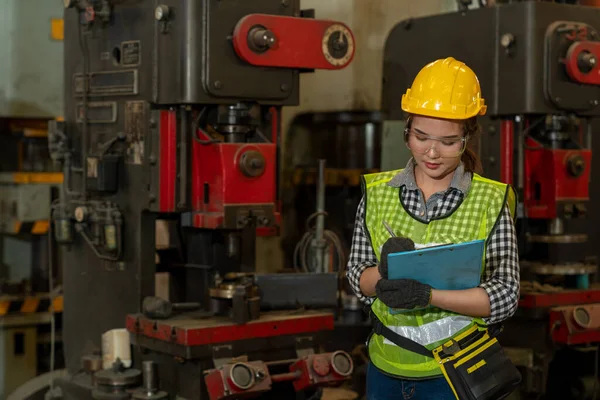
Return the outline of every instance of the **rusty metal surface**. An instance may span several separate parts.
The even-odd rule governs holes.
[[[179,315],[166,320],[161,320],[160,323],[176,329],[183,329],[187,330],[212,328],[221,327],[232,327],[237,326],[228,317],[207,317],[201,312],[192,312]],[[275,311],[263,313],[259,319],[248,323],[247,325],[263,323],[270,323],[291,320],[303,320],[309,318],[317,318],[321,317],[332,318],[332,314],[326,312],[312,311],[307,311],[286,310],[282,311]],[[140,315],[141,320],[146,318]]]
[[[259,318],[242,325],[237,325],[229,317],[201,317],[199,313],[195,319],[194,313],[182,315],[165,320],[151,320],[142,315],[135,314],[127,316],[127,329],[132,333],[163,341],[186,346],[196,346],[223,343],[254,338],[264,338],[282,335],[293,335],[332,330],[334,321],[333,315],[327,312],[309,311],[274,311],[261,314]]]

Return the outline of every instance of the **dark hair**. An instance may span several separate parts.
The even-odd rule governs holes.
[[[463,125],[463,131],[464,135],[467,139],[466,147],[461,157],[465,170],[465,171],[473,173],[482,174],[483,170],[481,161],[476,153],[469,147],[469,143],[472,139],[477,137],[481,131],[481,127],[477,120],[477,117],[473,117],[466,120]]]
[[[467,141],[466,147],[461,156],[461,160],[464,166],[465,171],[473,173],[482,174],[483,170],[481,161],[476,153],[469,147],[469,143],[474,138],[478,136],[481,130],[481,127],[477,120],[476,116],[463,121],[463,134]],[[407,116],[406,122],[405,135],[404,139],[407,140],[407,134],[410,127],[413,116],[412,114]]]

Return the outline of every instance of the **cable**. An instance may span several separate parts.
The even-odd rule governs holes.
[[[53,238],[52,217],[52,210],[51,212],[48,231],[48,253],[49,285],[51,328],[50,371],[49,370],[50,386],[50,390],[54,390],[54,381],[55,375],[53,374],[55,366],[55,335],[56,331],[54,305],[54,290],[53,273],[54,269],[53,256],[53,246],[52,242]]]
[[[302,271],[307,273],[316,271],[311,270],[309,258],[311,258],[310,252],[312,243],[316,237],[316,230],[314,226],[311,227],[311,221],[321,214],[327,216],[326,212],[321,213],[315,212],[308,217],[306,224],[307,233],[305,233],[297,244],[294,251],[294,269],[298,272]],[[344,248],[340,239],[339,236],[332,231],[325,229],[323,232],[323,238],[328,245],[334,249],[334,255],[337,260],[337,271],[340,278],[345,272],[345,265]]]
[[[599,378],[598,373],[599,351],[600,347],[596,345],[595,352],[594,375],[595,378],[594,383],[593,396],[592,400],[595,400],[597,395],[597,391],[598,379]]]
[[[76,228],[77,232],[81,235],[97,257],[100,259],[110,261],[119,261],[121,257],[121,247],[120,242],[121,238],[120,227],[117,227],[117,243],[118,247],[116,256],[111,256],[100,253],[91,239],[85,230],[85,228],[80,224],[76,224]]]
[[[8,395],[7,400],[20,400],[34,398],[39,398],[39,392],[46,387],[47,378],[53,381],[57,378],[67,378],[69,375],[67,369],[63,369],[53,372],[45,373],[37,376],[27,381],[23,384],[15,389],[13,392]],[[45,397],[47,399],[53,397],[48,397],[48,392]]]

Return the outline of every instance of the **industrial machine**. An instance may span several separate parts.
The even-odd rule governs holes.
[[[597,389],[595,373],[598,361],[594,356],[600,343],[600,327],[597,322],[600,291],[590,280],[597,272],[598,245],[597,221],[600,216],[593,205],[600,194],[591,184],[600,171],[592,161],[592,148],[598,144],[594,135],[600,115],[600,8],[554,2],[520,1],[480,3],[481,7],[461,10],[457,12],[402,21],[393,28],[385,44],[382,104],[387,124],[404,119],[400,106],[401,96],[421,67],[433,60],[450,56],[467,63],[478,75],[488,107],[486,117],[481,119],[482,133],[472,145],[482,159],[484,175],[514,185],[518,192],[517,228],[520,240],[521,277],[521,299],[516,316],[506,323],[501,342],[511,352],[516,363],[524,368],[523,393],[537,395],[545,393],[546,398],[585,398]],[[564,352],[570,353],[578,361],[565,362]]]
[[[277,234],[279,222],[278,164],[281,108],[299,103],[299,74],[316,69],[342,69],[350,63],[355,52],[353,33],[343,23],[315,19],[311,10],[300,10],[299,0],[161,0],[65,0],[64,28],[65,76],[65,121],[55,122],[49,138],[51,156],[63,164],[64,183],[60,200],[53,205],[53,234],[62,247],[64,298],[63,333],[68,377],[55,382],[62,398],[126,399],[238,399],[260,395],[264,398],[302,398],[318,392],[317,387],[341,383],[353,373],[353,360],[348,353],[334,348],[324,352],[334,325],[334,309],[338,302],[338,273],[256,274],[255,236]],[[172,234],[169,247],[160,251],[156,263],[155,228],[158,220],[168,223]],[[112,331],[116,341],[103,342],[103,336]],[[168,274],[166,281],[155,279],[158,272]],[[127,341],[134,343],[129,355]]]

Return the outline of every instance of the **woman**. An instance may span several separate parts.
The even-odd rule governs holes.
[[[431,350],[477,323],[489,325],[503,321],[513,315],[517,307],[519,288],[519,271],[516,235],[513,221],[515,201],[514,191],[507,185],[483,178],[476,173],[479,161],[466,144],[479,130],[477,115],[485,115],[486,108],[477,77],[469,67],[451,57],[431,62],[420,71],[402,99],[402,108],[408,115],[404,132],[406,144],[413,156],[404,169],[367,175],[362,178],[364,194],[357,211],[353,241],[348,266],[348,279],[356,295],[371,308],[372,319],[388,329],[374,331],[368,340],[370,360],[367,377],[367,399],[451,399],[455,397],[435,361],[431,358],[399,346],[387,338],[407,337]],[[477,287],[465,290],[439,290],[413,280],[387,280],[387,254],[442,243],[459,243],[484,238],[486,245],[481,284]],[[392,314],[389,308],[410,310]],[[397,237],[390,238],[390,228]]]

